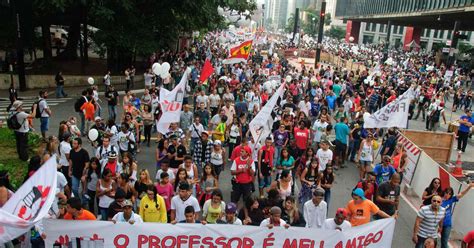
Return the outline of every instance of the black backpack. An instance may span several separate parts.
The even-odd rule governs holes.
[[[7,125],[9,129],[17,130],[20,129],[23,123],[19,123],[17,116],[20,113],[18,112],[14,113],[12,112],[8,118],[7,121]]]
[[[43,108],[43,111],[40,111],[40,102],[44,100],[45,99],[41,99],[41,100],[36,101],[34,106],[36,106],[36,111],[35,118],[41,118],[41,115],[44,110]]]
[[[434,122],[439,122],[440,120],[441,113],[441,109],[439,109],[437,108],[433,113],[431,117],[431,121]]]
[[[75,112],[81,112],[81,108],[84,102],[83,103],[84,96],[80,96],[82,97],[78,98],[74,104],[74,108]]]

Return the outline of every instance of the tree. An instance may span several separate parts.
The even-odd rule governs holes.
[[[325,32],[325,35],[332,38],[337,39],[339,40],[344,38],[345,36],[345,30],[343,28],[335,26],[331,26],[331,28]]]
[[[290,33],[292,33],[294,30],[295,19],[295,15],[293,12],[288,19],[287,21],[287,25],[285,27],[285,32]]]

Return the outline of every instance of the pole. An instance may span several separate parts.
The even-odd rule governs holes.
[[[448,69],[453,63],[454,65],[455,58],[454,49],[458,48],[457,47],[458,41],[458,34],[461,23],[460,21],[455,21],[455,23],[452,35],[452,40],[449,53],[448,61],[447,66],[448,64]]]
[[[296,36],[298,32],[299,13],[299,8],[296,8],[294,18],[294,19],[293,36],[291,42],[294,43],[295,41]],[[296,48],[296,44],[294,44],[295,46]]]
[[[322,45],[323,33],[325,17],[326,3],[326,1],[324,0],[321,3],[320,17],[319,22],[319,27],[317,45],[316,50],[315,65],[315,69],[320,61]]]
[[[384,47],[384,59],[383,57],[382,62],[386,62],[384,61],[388,59],[388,52],[390,44],[391,32],[392,22],[390,19],[387,24],[387,36],[386,43]]]
[[[25,91],[26,89],[25,67],[24,62],[24,53],[23,44],[22,31],[21,27],[22,17],[20,14],[21,5],[21,1],[17,0],[18,1],[14,1],[10,2],[16,19],[16,32],[17,34],[16,39],[17,61],[17,69],[19,81],[20,91]]]

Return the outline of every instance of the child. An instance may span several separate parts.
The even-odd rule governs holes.
[[[171,207],[171,200],[175,193],[173,186],[170,182],[170,178],[168,172],[162,172],[160,175],[160,181],[155,185],[158,194],[163,197],[166,207],[169,216],[170,213]]]
[[[203,171],[203,175],[200,182],[201,192],[198,199],[201,207],[204,205],[204,202],[211,198],[211,194],[213,190],[218,188],[218,180],[213,167],[212,167],[209,163],[204,166]]]
[[[84,114],[86,122],[86,130],[89,130],[91,125],[94,121],[95,115],[95,106],[93,103],[93,98],[89,96],[87,98],[88,101],[83,104],[80,109],[84,112]]]
[[[177,171],[176,176],[177,174],[174,184],[174,191],[176,192],[179,187],[180,184],[183,183],[187,183],[189,184],[188,180],[188,176],[187,172],[185,168],[179,168]]]

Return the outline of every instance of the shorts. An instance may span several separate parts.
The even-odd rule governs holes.
[[[360,160],[359,162],[361,167],[364,167],[371,166],[372,162],[373,161],[366,161]]]
[[[345,144],[337,140],[336,139],[335,146],[336,148],[335,149],[336,155],[344,155],[346,151],[347,147],[347,144]]]
[[[259,176],[259,188],[265,188],[270,187],[271,183],[271,176],[263,176],[263,178],[260,178]]]
[[[41,132],[44,132],[48,131],[49,123],[49,117],[41,117],[40,120],[41,125],[40,126]]]

